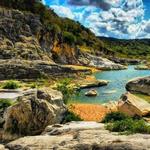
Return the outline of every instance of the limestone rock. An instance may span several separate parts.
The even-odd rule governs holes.
[[[93,89],[94,90],[91,90],[85,93],[85,96],[94,97],[98,95],[97,91]]]
[[[104,70],[117,70],[126,69],[128,68],[124,66],[113,62],[105,58],[95,56],[90,54],[84,53],[85,54],[81,54],[83,55],[79,57],[83,58],[81,57],[87,58],[85,59],[90,61],[86,61],[88,63],[86,64],[84,64],[85,61],[83,62],[81,61],[84,59],[79,59],[80,63],[82,63],[85,65],[93,67]]]
[[[4,129],[6,133],[27,135],[34,135],[42,132],[46,126],[52,124],[56,123],[60,123],[66,110],[66,108],[64,104],[63,103],[63,97],[61,93],[57,91],[49,89],[43,89],[41,90],[34,90],[31,92],[26,92],[23,96],[19,98],[18,103],[8,108],[5,115],[5,120]]]
[[[88,88],[97,87],[104,86],[108,85],[109,82],[105,80],[99,80],[97,79],[93,76],[86,76],[86,78],[85,79],[81,78],[83,79],[79,79],[76,81],[79,88],[81,89]]]
[[[3,144],[2,146],[0,143],[0,150],[9,150],[5,148]]]
[[[47,133],[44,134],[39,136],[32,136],[21,138],[7,144],[6,147],[7,148],[14,150],[25,150],[23,149],[40,150],[47,149],[51,150],[55,149],[60,150],[83,150],[81,149],[88,150],[94,149],[101,150],[149,150],[150,146],[150,135],[139,134],[127,135],[121,135],[116,133],[112,133],[104,129],[104,125],[99,123],[89,122],[72,122],[63,126],[53,125],[55,126],[51,127],[47,128]]]
[[[39,60],[31,61],[15,59],[8,59],[6,60],[0,60],[0,80],[13,79],[35,79],[40,77],[57,76],[65,75],[68,76],[74,76],[78,73],[84,73],[84,71],[83,70],[78,70],[71,67],[67,67],[60,65],[57,64],[53,62],[47,61],[43,61]],[[87,74],[88,72],[88,70],[85,71]],[[89,73],[91,73],[90,70]]]
[[[129,91],[134,93],[138,93],[150,95],[150,76],[147,77],[134,79],[128,82],[126,86],[126,89]]]
[[[123,95],[122,95],[121,99],[118,104],[118,110],[129,115],[130,116],[136,116],[134,115],[141,116],[145,116],[149,114],[150,114],[150,104],[146,101],[138,97],[133,95],[134,94],[127,93]]]

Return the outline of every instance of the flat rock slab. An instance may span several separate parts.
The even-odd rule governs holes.
[[[20,96],[22,96],[22,92],[19,90],[0,90],[0,99],[8,99],[15,100],[16,99]]]
[[[5,89],[7,90],[3,89],[1,90],[0,91],[0,99],[5,99],[16,100],[17,98],[22,96],[33,92],[34,91],[36,90],[29,90],[25,91],[21,90],[9,90]]]
[[[150,135],[143,134],[125,135],[120,135],[117,133],[112,133],[104,129],[104,125],[99,123],[93,122],[71,122],[71,123],[63,125],[56,125],[54,126],[58,126],[54,128],[59,128],[64,130],[63,134],[55,135],[54,136],[50,135],[32,136],[21,138],[12,142],[9,143],[5,146],[10,150],[23,150],[27,149],[32,150],[55,150],[53,149],[60,150],[111,150],[149,150],[150,148]],[[71,132],[69,133],[65,131],[68,130],[73,130],[77,132]]]
[[[67,132],[75,132],[81,130],[87,130],[92,129],[90,130],[95,129],[104,129],[104,124],[93,122],[86,122],[86,121],[84,122],[80,121],[82,122],[78,121],[80,122],[73,122],[62,125],[56,125],[48,126],[43,133],[44,134],[52,135],[63,134]]]

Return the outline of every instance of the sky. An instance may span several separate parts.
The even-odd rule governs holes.
[[[78,21],[86,27],[87,27],[98,36],[112,37],[116,38],[127,39],[148,38],[150,38],[150,0],[43,0],[43,2],[54,10],[59,16],[64,17],[65,17]]]

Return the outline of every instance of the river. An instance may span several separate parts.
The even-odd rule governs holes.
[[[126,70],[112,71],[108,71],[98,72],[93,75],[98,79],[108,80],[109,82],[110,83],[106,86],[95,88],[98,92],[98,96],[96,97],[87,97],[84,95],[86,91],[90,90],[89,89],[85,89],[81,90],[81,92],[75,97],[75,101],[72,102],[80,103],[84,103],[99,104],[106,103],[109,101],[114,101],[119,100],[120,96],[124,93],[126,92],[125,86],[128,81],[134,78],[148,76],[150,75],[150,70],[135,70],[134,67],[136,66],[128,66],[128,69]]]

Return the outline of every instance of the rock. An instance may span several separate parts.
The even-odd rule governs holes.
[[[9,150],[5,148],[5,146],[0,144],[0,150]]]
[[[78,87],[78,88],[82,89],[87,88],[97,87],[104,86],[108,85],[109,82],[105,80],[98,80],[93,76],[86,76],[86,78],[82,79],[84,78],[78,79],[75,81]]]
[[[75,76],[76,74],[89,73],[90,75],[91,71],[85,70],[87,71],[79,70],[75,69],[71,67],[67,67],[60,65],[54,63],[49,61],[32,61],[13,59],[9,60],[9,59],[7,60],[0,60],[0,80],[13,79],[36,79],[40,77],[60,76],[64,75],[69,77],[69,75],[71,76]]]
[[[30,136],[22,138],[6,144],[6,148],[8,148],[14,150],[22,150],[26,149],[39,150],[47,149],[51,150],[55,149],[60,150],[83,150],[81,149],[88,150],[92,150],[90,149],[97,150],[145,150],[149,150],[150,144],[150,135],[140,134],[125,135],[121,135],[116,133],[112,133],[104,129],[104,124],[97,123],[91,122],[72,122],[60,127],[56,127],[50,126],[46,129],[44,134],[39,136]]]
[[[50,89],[46,89],[36,90],[37,89],[30,91],[26,91],[23,96],[20,97],[17,104],[15,104],[8,108],[5,114],[5,120],[4,129],[6,133],[22,135],[33,135],[41,133],[45,128],[48,125],[61,122],[64,114],[66,112],[66,108],[63,102],[63,97],[61,93],[57,91]]]
[[[134,93],[138,93],[150,95],[150,76],[142,78],[137,78],[130,81],[126,84],[126,89],[131,92]]]
[[[87,66],[89,66],[104,70],[118,70],[127,69],[127,67],[113,62],[105,58],[99,57],[86,53],[85,53],[80,56],[81,58],[79,60],[82,65],[83,62],[83,64]],[[84,61],[82,62],[83,58],[81,57],[87,58],[85,59],[90,61],[85,61],[88,62],[87,64],[84,64],[86,62]]]
[[[85,93],[85,96],[94,97],[98,95],[97,91],[93,89]]]
[[[150,114],[150,103],[149,103],[146,101],[132,94],[130,94],[129,92],[127,93],[123,95],[122,95],[121,99],[118,104],[118,110],[129,115],[130,116],[145,116]]]
[[[133,59],[121,58],[111,57],[110,60],[116,63],[123,64],[124,65],[128,64],[133,65],[137,65],[141,63],[142,61],[138,59]]]
[[[55,125],[49,126],[47,126],[45,130],[42,134],[43,135],[59,135],[69,133],[74,133],[78,131],[84,130],[95,129],[104,129],[104,124],[94,122],[90,121],[92,122],[84,121],[80,121],[76,122],[72,121],[72,122],[65,124],[60,127],[56,127]]]
[[[134,68],[137,70],[150,70],[150,66],[144,65],[139,65]]]
[[[118,102],[116,101],[109,101],[109,103],[102,104],[108,109],[109,112],[117,112],[118,110]]]

